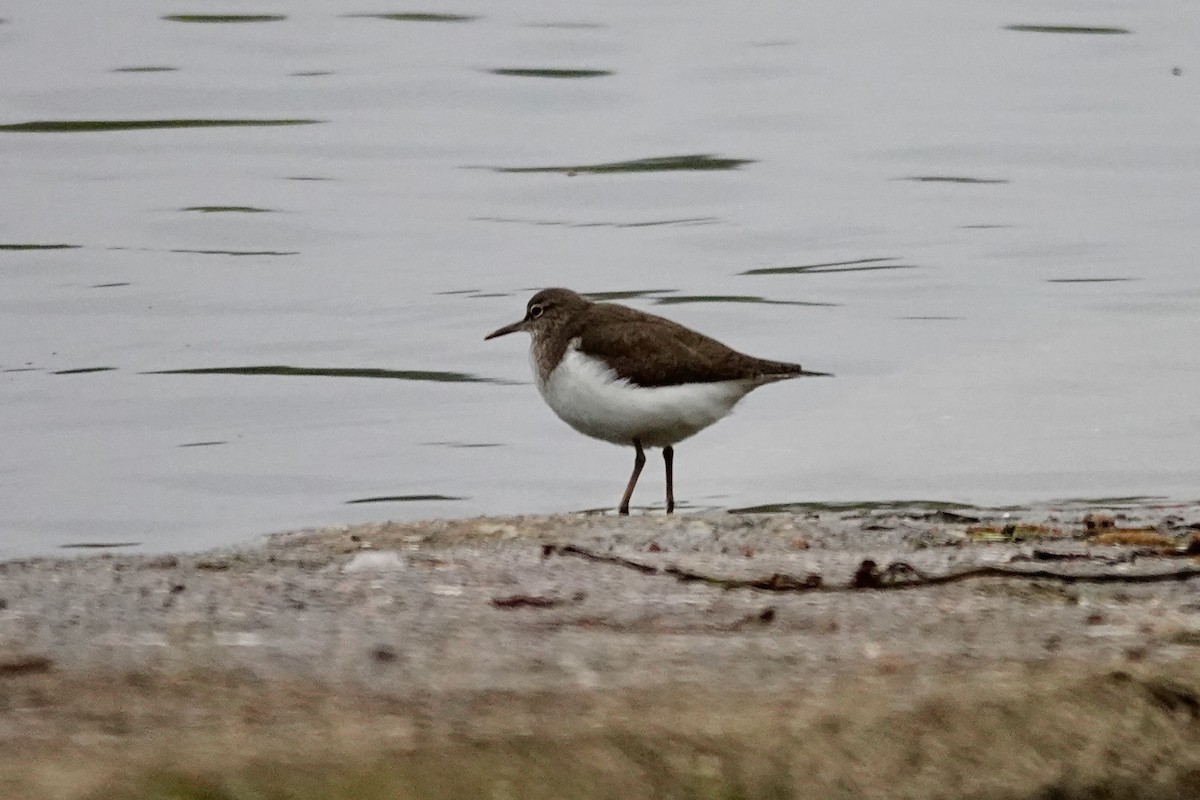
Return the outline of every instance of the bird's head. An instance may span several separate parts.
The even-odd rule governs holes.
[[[563,324],[576,313],[591,304],[589,300],[570,290],[561,288],[548,288],[538,292],[528,301],[525,316],[520,320],[500,328],[487,335],[485,341],[515,332],[522,331],[528,332],[536,339]]]

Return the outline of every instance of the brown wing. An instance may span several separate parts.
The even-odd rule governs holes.
[[[800,365],[757,359],[733,350],[720,342],[667,319],[617,305],[597,304],[587,310],[580,321],[580,352],[604,359],[622,377],[639,386],[652,387],[692,382],[699,383],[733,380],[751,380],[770,375],[799,374]]]

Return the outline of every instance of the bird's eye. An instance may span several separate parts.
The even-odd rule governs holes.
[[[529,316],[534,319],[538,318],[543,315],[544,310],[543,306],[536,304],[529,307]]]

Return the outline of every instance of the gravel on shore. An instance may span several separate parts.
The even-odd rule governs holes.
[[[715,797],[1183,797],[1200,795],[1200,506],[1131,504],[990,510],[922,505],[830,508],[799,513],[489,518],[367,525],[275,535],[254,547],[187,555],[28,559],[0,564],[0,795],[13,798],[193,796],[141,789],[148,775],[186,775],[218,786],[256,780],[254,769],[283,765],[310,783],[366,769],[396,798],[398,774],[428,798],[490,790],[501,777],[517,796],[665,796],[663,779],[730,790]],[[540,767],[570,783],[539,795]],[[467,769],[484,746],[489,760]],[[326,783],[316,796],[340,796]]]

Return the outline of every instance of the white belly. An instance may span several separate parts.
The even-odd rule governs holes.
[[[588,436],[621,445],[631,445],[636,437],[645,446],[661,447],[682,441],[727,415],[734,406],[755,384],[745,381],[730,381],[647,388],[636,386],[620,378],[601,361],[569,348],[560,363],[544,381],[537,379],[538,387],[544,399],[556,414],[574,429]]]

